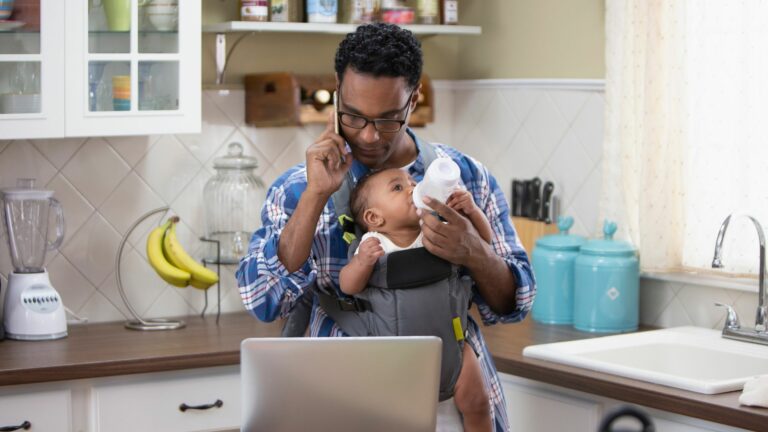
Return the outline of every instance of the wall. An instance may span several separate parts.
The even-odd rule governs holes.
[[[604,78],[604,0],[461,0],[460,22],[482,26],[482,35],[477,37],[464,37],[459,42],[459,52],[461,56],[457,79],[502,78]]]

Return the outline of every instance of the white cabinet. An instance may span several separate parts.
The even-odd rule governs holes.
[[[149,374],[136,377],[121,377],[100,380],[92,386],[93,432],[148,431],[152,430],[170,432],[215,431],[239,429],[240,419],[240,379],[238,367],[199,370]]]
[[[597,396],[591,394],[563,388],[506,374],[500,373],[501,383],[506,397],[508,414],[514,430],[529,431],[597,431],[601,419],[614,407],[625,403],[620,401]],[[670,432],[741,432],[746,430],[718,424],[690,417],[661,411],[645,407],[640,407],[651,416],[657,431]],[[637,430],[637,421],[623,421],[613,424],[617,430]]]
[[[505,393],[508,415],[511,423],[515,426],[515,430],[531,432],[572,431],[596,431],[600,421],[600,404],[585,398],[574,397],[561,393],[554,392],[536,382],[523,379],[508,374],[500,374],[501,383]]]
[[[72,431],[70,390],[64,388],[54,389],[41,389],[39,385],[29,388],[12,387],[8,388],[0,388],[0,430],[9,430],[22,425],[26,422],[29,424],[28,430],[39,432],[68,432]]]
[[[159,133],[197,133],[201,128],[200,29],[201,0],[155,0],[30,0],[16,3],[13,19],[22,26],[0,29],[0,60],[0,139],[108,135],[141,135]]]

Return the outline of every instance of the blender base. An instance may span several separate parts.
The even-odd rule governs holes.
[[[67,327],[65,310],[61,298],[56,290],[52,287],[47,271],[33,273],[22,273],[10,272],[8,280],[8,284],[4,308],[4,325],[6,338],[19,340],[30,341],[50,340],[62,338],[67,336]]]

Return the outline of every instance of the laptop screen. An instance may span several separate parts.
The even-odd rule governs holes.
[[[304,430],[337,432],[352,431],[371,431],[434,432],[440,380],[441,354],[441,340],[436,337],[383,337],[349,338],[256,338],[243,340],[241,347],[242,432],[291,432]]]

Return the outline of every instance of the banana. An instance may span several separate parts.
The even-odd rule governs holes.
[[[196,288],[204,290],[217,283],[219,279],[216,273],[202,265],[189,255],[181,246],[176,235],[175,228],[176,224],[179,220],[178,216],[171,219],[170,228],[166,231],[163,243],[163,249],[171,264],[191,274],[190,285]]]
[[[173,223],[169,220],[163,225],[152,230],[147,239],[146,247],[147,251],[147,255],[150,264],[160,277],[168,283],[174,286],[183,288],[187,286],[191,278],[191,274],[187,271],[178,268],[169,262],[165,257],[163,251],[163,240],[166,232]]]

